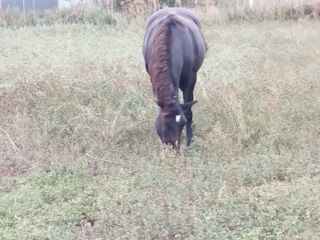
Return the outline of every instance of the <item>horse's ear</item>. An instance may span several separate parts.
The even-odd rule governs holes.
[[[196,102],[197,104],[197,101],[193,101],[191,102],[180,104],[183,110],[185,110],[192,107]]]

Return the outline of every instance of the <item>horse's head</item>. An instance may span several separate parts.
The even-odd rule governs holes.
[[[160,108],[159,113],[157,117],[155,127],[158,134],[163,144],[167,144],[171,145],[175,148],[179,148],[182,131],[187,122],[184,112],[188,111],[195,102],[195,101],[183,104],[176,103],[168,105],[164,105],[158,102],[157,103]]]

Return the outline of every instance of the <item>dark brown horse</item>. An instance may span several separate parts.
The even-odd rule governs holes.
[[[186,125],[187,145],[191,144],[192,136],[192,113],[191,108],[195,101],[193,101],[193,92],[197,76],[197,72],[202,65],[207,48],[201,30],[200,23],[197,17],[187,10],[179,8],[166,8],[158,11],[149,17],[147,22],[143,45],[143,53],[145,61],[145,66],[152,82],[153,92],[159,107],[159,113],[156,122],[156,130],[161,139],[162,143],[169,144],[178,147],[180,143],[181,134],[184,126]],[[180,105],[179,98],[179,88],[182,90],[184,103]]]

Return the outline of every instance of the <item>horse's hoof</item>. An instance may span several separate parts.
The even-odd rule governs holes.
[[[190,145],[193,141],[193,139],[188,139],[187,142],[187,146],[191,146]]]

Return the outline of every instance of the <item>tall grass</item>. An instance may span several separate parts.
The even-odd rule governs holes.
[[[320,0],[255,0],[218,0],[217,2],[218,6],[226,11],[230,20],[247,19],[260,20],[273,19],[286,20],[290,19],[307,18],[313,18],[317,19],[320,14]]]
[[[38,11],[34,14],[33,12],[28,12],[24,14],[17,8],[11,8],[4,10],[0,12],[0,27],[17,27],[28,26],[43,25],[66,24],[85,24],[102,25],[115,24],[117,21],[114,15],[102,8],[98,6],[81,4],[77,4],[67,9],[51,9],[43,11]]]
[[[102,5],[92,5],[80,4],[74,5],[69,9],[50,9],[45,11],[29,12],[25,14],[15,8],[11,8],[0,11],[0,27],[16,27],[42,25],[65,24],[84,24],[103,25],[116,24],[120,19],[132,20],[132,13],[136,18],[145,17],[146,12],[150,13],[150,7],[152,11],[157,4],[146,5],[139,3],[139,7],[135,6],[135,3],[125,2],[127,10],[131,13],[130,18],[123,12],[114,13]],[[212,3],[208,3],[208,1],[196,1],[202,10],[196,10],[198,13],[207,12],[210,6],[214,8],[213,14],[210,14],[210,21],[230,21],[249,20],[254,21],[277,20],[288,20],[292,19],[296,20],[301,18],[306,19],[318,19],[320,14],[320,0],[241,0],[217,0]],[[194,7],[194,1],[181,1],[182,7]],[[121,2],[117,2],[114,8],[117,10],[121,10]]]

